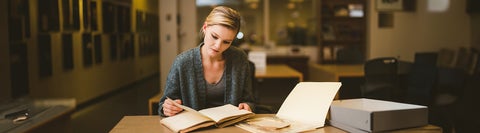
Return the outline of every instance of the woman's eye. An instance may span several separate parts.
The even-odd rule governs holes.
[[[212,38],[217,39],[219,38],[217,37],[212,35]]]

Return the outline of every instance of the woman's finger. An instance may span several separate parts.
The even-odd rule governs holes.
[[[248,104],[244,103],[240,103],[238,107],[240,108],[238,109],[248,110],[246,111],[251,111],[251,110]]]

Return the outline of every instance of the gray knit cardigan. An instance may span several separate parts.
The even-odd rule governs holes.
[[[198,110],[206,108],[206,82],[204,75],[201,55],[200,51],[203,44],[202,42],[199,46],[183,52],[177,56],[169,72],[164,90],[164,94],[160,99],[158,112],[160,116],[164,116],[162,106],[166,97],[173,99],[181,99],[183,105],[190,107],[196,110]],[[252,92],[252,75],[247,56],[243,51],[231,45],[223,54],[224,58],[226,61],[225,75],[224,80],[226,80],[225,99],[224,103],[238,106],[239,103],[246,102],[253,111],[255,109],[254,98]]]

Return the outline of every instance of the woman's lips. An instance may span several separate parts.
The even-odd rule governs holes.
[[[219,50],[214,49],[210,49],[214,52],[219,52]]]

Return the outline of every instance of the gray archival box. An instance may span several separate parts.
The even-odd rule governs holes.
[[[359,99],[336,100],[332,102],[330,110],[331,112],[330,124],[337,127],[348,131],[355,132],[377,132],[401,129],[406,128],[416,127],[428,125],[428,108],[425,106],[409,104],[394,102],[370,99],[361,98]]]

